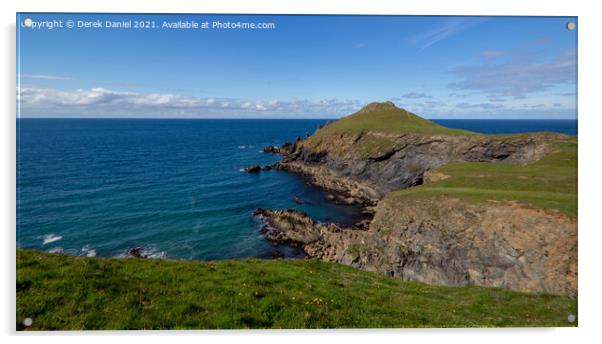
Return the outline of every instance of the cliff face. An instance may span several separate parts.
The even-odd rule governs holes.
[[[311,257],[340,263],[371,271],[376,271],[405,280],[419,281],[430,284],[456,286],[477,285],[507,288],[520,291],[572,295],[577,294],[577,238],[576,223],[563,216],[551,214],[541,210],[523,208],[515,204],[473,204],[456,199],[441,198],[416,200],[401,202],[392,198],[386,198],[377,205],[374,219],[367,230],[345,228],[315,222],[302,213],[291,210],[271,211],[262,209],[257,213],[266,219],[265,233],[269,240],[280,243],[290,243],[300,246]]]
[[[350,116],[325,126],[308,138],[283,147],[278,152],[284,158],[273,167],[305,175],[311,182],[332,192],[332,199],[343,203],[364,205],[375,216],[370,223],[348,228],[315,222],[303,214],[290,210],[276,211],[261,209],[255,214],[265,219],[264,233],[270,241],[299,245],[311,257],[384,273],[403,279],[443,285],[478,285],[503,287],[522,291],[574,295],[577,291],[577,221],[567,214],[526,204],[525,200],[562,209],[566,184],[572,192],[572,176],[574,172],[576,198],[576,167],[561,165],[573,157],[559,152],[560,142],[574,142],[574,138],[553,134],[513,135],[484,135],[444,128],[398,108],[390,103],[374,103]],[[451,162],[470,166],[472,174],[460,173],[452,177],[435,169]],[[392,190],[425,190],[421,196],[399,199]],[[501,170],[480,171],[481,166],[499,164]],[[427,182],[439,187],[427,189],[423,186],[412,188]],[[545,157],[548,165],[536,165]],[[464,180],[464,184],[455,186],[454,181]],[[568,171],[568,176],[556,176]]]
[[[433,123],[420,119],[426,123],[420,123],[418,134],[412,131],[416,126],[409,125],[407,130],[397,130],[377,127],[357,128],[344,130],[330,129],[336,122],[328,125],[304,141],[300,140],[282,150],[283,160],[274,166],[280,169],[305,174],[315,184],[339,194],[338,200],[345,203],[364,203],[373,204],[391,191],[410,187],[421,184],[425,172],[451,161],[508,163],[523,164],[536,161],[553,150],[549,143],[557,139],[560,135],[550,134],[536,134],[528,136],[490,136],[443,128]],[[355,114],[349,117],[361,123],[357,118],[369,120],[373,112],[391,114],[384,122],[391,121],[402,122],[417,116],[395,107],[392,103],[375,103],[367,106]],[[348,125],[353,127],[354,121]]]
[[[549,139],[546,135],[527,137],[491,138],[486,136],[432,135],[434,136],[407,134],[384,134],[376,132],[363,132],[352,137],[342,136],[323,141],[316,147],[308,146],[305,142],[299,141],[290,154],[286,154],[281,162],[276,166],[280,169],[302,173],[310,176],[315,184],[347,196],[348,203],[375,202],[391,191],[410,187],[421,184],[425,172],[451,161],[482,162],[501,162],[523,164],[535,161],[550,151]],[[383,150],[372,154],[358,154],[356,148],[362,146],[364,140],[382,139],[384,137],[390,142],[390,146]],[[329,147],[338,147],[345,150],[331,154]]]

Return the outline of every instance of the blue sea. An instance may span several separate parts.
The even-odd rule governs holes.
[[[276,162],[280,157],[260,152],[264,146],[281,144],[314,132],[325,120],[245,120],[81,119],[18,119],[17,127],[17,247],[79,255],[114,257],[125,256],[131,247],[142,247],[144,255],[174,259],[198,259],[205,260],[254,257],[269,258],[276,251],[288,256],[300,255],[294,248],[272,245],[259,233],[260,225],[252,216],[253,210],[259,207],[298,209],[319,220],[348,224],[355,222],[361,216],[358,208],[326,202],[324,191],[310,185],[298,176],[277,170],[263,171],[257,174],[244,173],[240,169],[253,164],[265,165]],[[577,134],[577,121],[568,120],[437,120],[442,125],[485,133],[513,133],[543,131]],[[301,199],[301,205],[294,202],[293,197]]]

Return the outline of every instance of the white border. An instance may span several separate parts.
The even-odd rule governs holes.
[[[464,343],[507,343],[539,340],[554,343],[564,343],[578,341],[600,341],[598,322],[601,318],[600,286],[601,238],[602,224],[598,215],[600,190],[598,159],[602,146],[598,140],[602,129],[601,88],[602,76],[599,65],[602,58],[600,49],[602,14],[594,1],[564,0],[529,1],[521,0],[426,0],[400,1],[372,0],[354,4],[349,0],[290,1],[264,0],[227,0],[215,1],[167,0],[152,2],[148,0],[97,0],[93,1],[41,0],[23,0],[11,2],[5,0],[1,2],[2,44],[0,55],[3,81],[0,85],[3,108],[0,139],[2,146],[1,191],[3,235],[1,296],[3,300],[0,321],[3,336],[10,341],[58,343],[103,343],[114,340],[137,341],[159,343],[172,339],[164,336],[178,336],[179,341],[192,342],[223,339],[235,342],[281,342],[305,343],[316,340],[365,343],[372,335],[377,340],[401,340],[427,342],[460,340]],[[434,329],[299,331],[227,331],[143,332],[126,333],[120,332],[86,333],[86,339],[78,337],[82,333],[54,334],[47,336],[18,334],[14,332],[15,179],[15,15],[16,11],[27,12],[61,12],[230,13],[358,14],[485,15],[554,15],[579,17],[579,186],[579,329],[451,329]],[[141,334],[146,338],[133,338]]]

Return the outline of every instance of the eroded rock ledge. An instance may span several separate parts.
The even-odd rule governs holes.
[[[319,142],[308,142],[298,139],[294,144],[285,146],[276,151],[283,156],[282,160],[271,167],[304,175],[313,183],[338,195],[337,200],[342,203],[374,205],[389,192],[422,184],[425,172],[452,161],[526,164],[536,161],[553,151],[551,143],[562,135],[548,134],[537,134],[529,136],[492,137],[484,135],[430,135],[408,134],[396,135],[368,131],[351,137],[344,135]],[[362,140],[387,140],[389,148],[371,154],[361,153]]]
[[[302,248],[309,257],[353,266],[364,270],[381,272],[405,280],[417,281],[433,284],[457,286],[477,285],[507,288],[520,291],[572,295],[577,293],[577,233],[576,222],[562,215],[548,213],[542,210],[526,209],[512,203],[496,204],[472,204],[456,199],[447,198],[404,201],[386,198],[377,205],[374,219],[367,228],[343,228],[335,225],[315,222],[305,214],[294,210],[280,210],[258,209],[255,214],[265,220],[264,230],[267,239],[276,243],[292,244]]]

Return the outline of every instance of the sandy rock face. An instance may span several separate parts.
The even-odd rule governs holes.
[[[526,292],[536,292],[566,295],[577,295],[577,223],[566,216],[533,209],[522,208],[514,203],[484,205],[472,204],[455,199],[427,199],[404,201],[386,198],[377,205],[375,217],[367,230],[344,228],[331,224],[317,223],[302,213],[292,210],[262,210],[256,213],[266,220],[266,235],[269,240],[281,243],[293,243],[301,247],[310,257],[349,265],[370,271],[377,271],[402,279],[433,284],[457,286],[474,285],[501,287]]]
[[[520,291],[572,295],[577,293],[577,222],[563,215],[534,209],[523,208],[513,203],[491,204],[473,204],[455,199],[436,198],[432,199],[406,201],[387,199],[381,203],[369,230],[387,241],[389,250],[365,260],[362,264],[389,267],[389,273],[400,278],[434,284],[457,285],[476,285],[502,287]],[[389,249],[397,244],[397,252]],[[397,259],[397,264],[386,264]]]

